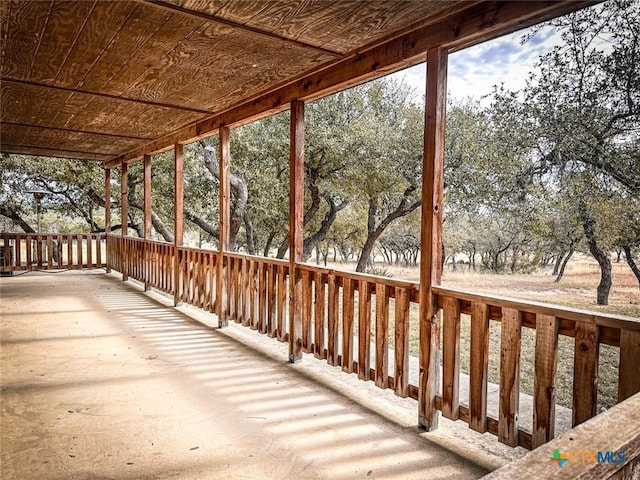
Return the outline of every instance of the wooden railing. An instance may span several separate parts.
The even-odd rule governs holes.
[[[30,270],[97,268],[104,267],[106,263],[105,246],[106,236],[102,234],[34,234],[2,233],[2,250],[0,271],[7,272]]]
[[[571,425],[575,426],[596,415],[598,404],[598,374],[600,345],[611,345],[619,352],[618,383],[618,403],[640,391],[640,371],[636,364],[640,356],[640,322],[636,319],[472,293],[437,286],[434,290],[441,318],[441,373],[439,392],[433,401],[445,417],[466,422],[475,431],[492,433],[504,444],[532,449],[554,438],[559,339],[568,336],[574,344]],[[371,380],[379,387],[392,389],[398,396],[418,399],[418,364],[416,358],[421,347],[418,337],[419,287],[418,283],[297,264],[296,269],[302,284],[302,330],[297,341],[303,350],[365,380]],[[225,317],[286,342],[291,330],[288,317],[289,291],[289,262],[232,253],[224,253],[222,269],[218,268],[219,252],[172,246],[167,244],[109,235],[109,267],[207,311],[218,313],[218,302],[222,300],[222,311]],[[524,419],[520,403],[520,383],[521,344],[524,333],[535,336],[532,405],[529,419]],[[491,410],[489,389],[490,325],[499,329],[499,364],[497,408]],[[468,376],[461,376],[460,351],[469,351]],[[470,332],[464,345],[461,340],[461,321],[468,322]],[[468,394],[461,395],[461,377],[468,383]],[[224,277],[222,288],[217,288],[219,271]]]
[[[551,441],[544,447],[529,453],[519,460],[510,463],[484,477],[486,480],[541,479],[551,478],[560,480],[593,479],[602,479],[633,480],[639,478],[640,472],[640,393],[627,400]]]

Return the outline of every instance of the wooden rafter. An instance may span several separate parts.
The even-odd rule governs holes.
[[[54,85],[49,85],[44,83],[32,81],[26,81],[18,79],[3,77],[1,82],[5,83],[38,87],[54,91],[63,91],[72,94],[80,94],[94,96],[112,100],[126,102],[153,107],[171,109],[199,114],[212,114],[212,110],[196,109],[180,105],[157,102],[117,95],[91,90],[85,90],[78,88],[73,88]]]

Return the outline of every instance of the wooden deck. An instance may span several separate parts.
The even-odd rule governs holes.
[[[1,279],[2,443],[2,478],[182,479],[389,478],[415,479],[444,478],[478,478],[499,464],[460,439],[457,432],[443,426],[438,432],[422,433],[415,426],[415,412],[404,414],[396,396],[313,358],[298,364],[287,364],[287,346],[233,323],[223,331],[195,321],[159,294],[144,293],[139,285],[120,281],[121,275],[75,270],[62,273],[33,272]],[[200,318],[214,321],[214,315],[201,313]]]

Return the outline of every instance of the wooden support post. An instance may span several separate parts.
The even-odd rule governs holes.
[[[293,363],[302,360],[302,283],[300,273],[296,267],[296,262],[302,261],[303,237],[304,172],[304,105],[303,101],[293,100],[290,107],[290,177],[289,200],[289,257],[290,269],[289,346],[289,361]]]
[[[174,149],[174,244],[174,280],[173,284],[174,304],[176,307],[181,303],[181,293],[180,254],[179,249],[183,244],[183,189],[184,185],[183,176],[183,171],[184,157],[182,144],[175,144]]]
[[[442,217],[443,182],[444,172],[444,148],[446,101],[447,50],[439,47],[427,51],[427,76],[423,166],[420,275],[420,343],[419,360],[420,364],[418,424],[429,431],[437,428],[439,416],[436,407],[436,398],[439,376],[438,348],[440,320],[432,287],[439,284],[441,279]]]
[[[144,202],[144,209],[143,213],[144,219],[144,231],[143,266],[144,289],[146,292],[149,288],[148,280],[150,271],[149,262],[150,262],[147,245],[148,245],[147,241],[151,238],[151,212],[152,208],[151,193],[151,156],[146,154],[144,155],[143,164]]]
[[[228,321],[225,303],[227,284],[228,278],[225,278],[224,259],[224,252],[229,248],[230,228],[230,132],[228,127],[221,127],[219,130],[219,239],[219,253],[217,265],[217,277],[216,288],[218,324],[219,328],[228,327]]]
[[[124,281],[128,280],[127,263],[127,247],[125,238],[128,234],[128,166],[124,161],[121,165],[121,234],[122,240],[121,263],[120,268],[122,275],[122,280]]]
[[[105,168],[105,236],[106,246],[107,244],[106,253],[107,258],[106,265],[106,272],[109,273],[111,272],[111,262],[109,258],[108,236],[109,236],[111,229],[111,169]],[[59,262],[61,262],[61,257],[59,254]],[[60,242],[59,245],[60,248]]]

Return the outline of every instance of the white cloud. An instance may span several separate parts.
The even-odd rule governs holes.
[[[504,84],[505,88],[512,91],[524,89],[529,73],[535,70],[535,65],[541,55],[552,50],[560,41],[559,35],[552,27],[543,27],[527,42],[521,45],[521,38],[528,31],[521,31],[453,53],[449,56],[448,77],[448,89],[450,97],[456,99],[471,97],[479,100],[491,94],[494,86]],[[420,97],[425,93],[425,65],[421,64],[394,74],[402,78],[414,88]]]

